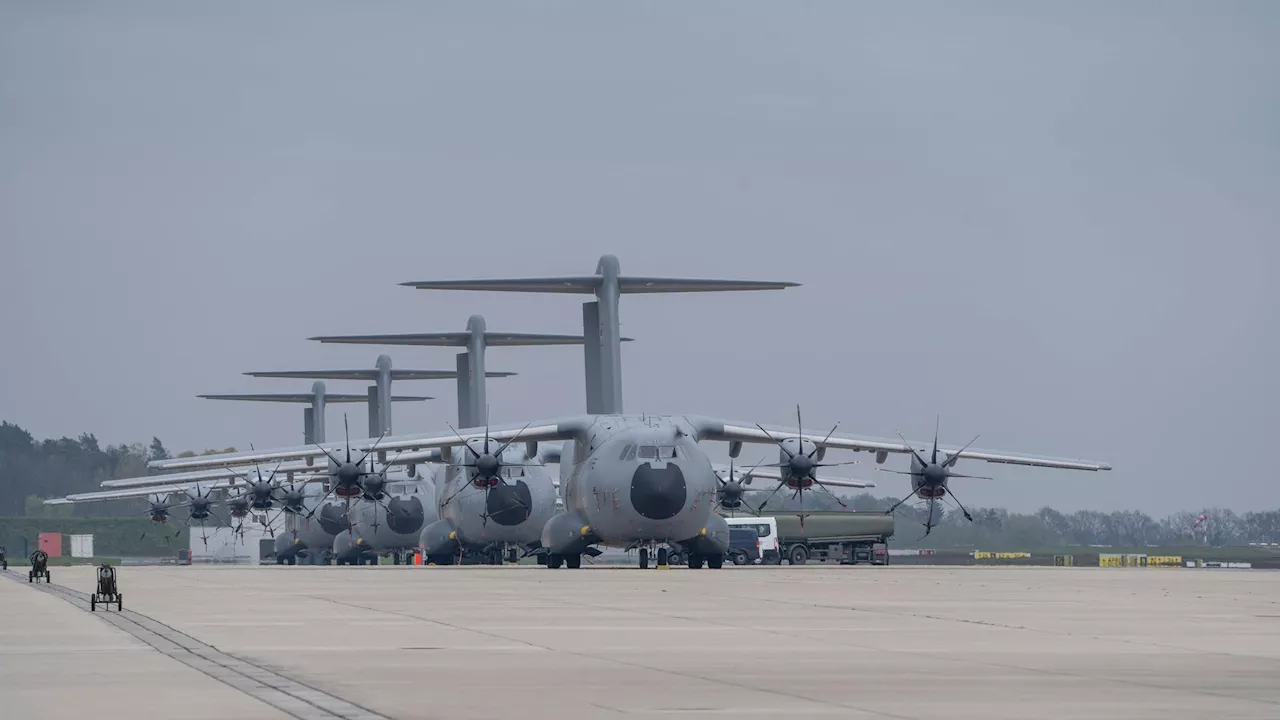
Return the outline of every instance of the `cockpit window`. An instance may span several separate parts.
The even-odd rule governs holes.
[[[626,445],[622,450],[619,459],[624,461],[628,458],[628,454],[634,450],[634,445]]]
[[[642,459],[656,459],[658,456],[657,452],[658,448],[655,446],[641,446],[639,449],[639,457]]]
[[[639,449],[639,457],[643,459],[671,459],[676,457],[676,450],[674,446],[641,446]]]
[[[659,446],[658,449],[660,459],[670,459],[675,457],[676,455],[674,446]]]

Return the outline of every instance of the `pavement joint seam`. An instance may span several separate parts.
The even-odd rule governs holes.
[[[157,620],[131,610],[108,611],[93,614],[101,620],[126,633],[160,653],[299,720],[322,720],[326,718],[340,718],[344,720],[391,720],[382,715],[250,661],[227,654]],[[90,612],[88,601],[78,593],[63,586],[40,583],[30,584],[31,588],[60,598],[83,611]],[[21,574],[11,569],[4,573],[16,582],[20,582]]]
[[[524,644],[554,653],[567,654],[644,670],[683,677],[691,677],[708,682],[720,684],[742,690],[758,692],[845,710],[851,710],[873,716],[903,720],[917,720],[909,716],[890,713],[849,704],[817,699],[798,694],[761,686],[735,682],[722,678],[675,671],[668,669],[625,660],[617,657],[560,649],[498,634],[455,625],[442,621],[393,610],[387,610],[316,596],[308,596],[337,604],[377,613],[386,613],[406,618],[445,626],[453,629],[477,633],[491,638]],[[578,603],[565,602],[583,607],[595,607]],[[626,711],[617,708],[609,708],[628,715]]]

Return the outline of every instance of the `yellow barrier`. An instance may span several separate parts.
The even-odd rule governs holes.
[[[1184,559],[1180,556],[1150,556],[1148,559],[1148,566],[1167,567],[1182,567]]]
[[[1101,554],[1099,557],[1099,567],[1125,567],[1125,558],[1123,555],[1113,554]]]
[[[1023,559],[1032,557],[1030,552],[1000,552],[976,551],[972,554],[975,560],[994,560]]]

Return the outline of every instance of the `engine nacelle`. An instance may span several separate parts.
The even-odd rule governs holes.
[[[738,458],[743,447],[743,443],[740,441],[733,441],[729,443],[729,457],[734,458]]]
[[[888,457],[888,451],[882,450],[876,452],[875,457],[875,461],[877,464],[881,464],[885,463]]]

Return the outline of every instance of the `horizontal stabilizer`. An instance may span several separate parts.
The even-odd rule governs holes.
[[[593,293],[602,280],[599,275],[571,277],[518,279],[496,279],[406,282],[400,285],[419,289],[492,291],[507,292],[589,294]]]
[[[418,289],[545,293],[594,294],[603,281],[602,275],[574,277],[515,279],[498,279],[406,282],[401,285]],[[771,290],[799,286],[791,282],[643,277],[619,276],[618,280],[620,293],[670,293]]]
[[[799,283],[788,282],[732,280],[624,277],[618,278],[620,292],[624,294],[710,292],[776,290],[799,286]]]
[[[311,403],[315,396],[310,393],[289,394],[285,393],[278,394],[222,394],[198,395],[197,397],[204,399],[290,403]],[[335,394],[325,393],[324,398],[327,403],[363,403],[368,401],[368,394]],[[390,399],[394,402],[427,401],[435,398],[426,396],[394,396]]]
[[[312,337],[308,339],[324,343],[428,346],[467,347],[471,337],[470,332],[445,332],[443,333],[416,333]],[[484,332],[485,344],[491,347],[500,346],[581,345],[585,339],[580,335],[565,335],[553,334]],[[494,376],[487,372],[485,376]]]
[[[281,371],[269,371],[247,372],[242,374],[250,377],[265,378],[330,379],[339,380],[358,380],[377,381],[379,374],[379,369],[360,369],[356,370]],[[454,379],[458,377],[457,371],[391,369],[390,374],[391,380],[421,380]],[[486,372],[486,377],[508,377],[517,374],[513,372]]]

